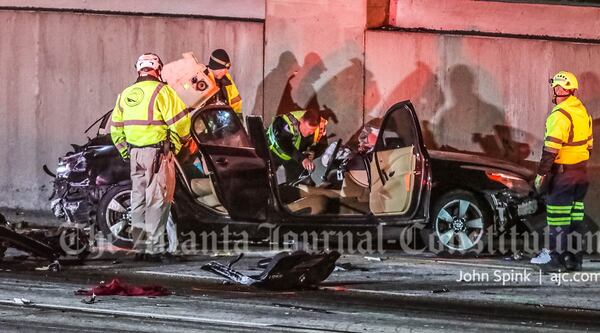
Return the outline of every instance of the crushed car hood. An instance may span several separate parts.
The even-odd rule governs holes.
[[[497,170],[504,170],[515,174],[525,178],[526,179],[530,179],[534,176],[534,172],[531,170],[511,162],[485,156],[463,153],[432,150],[428,150],[429,155],[433,159],[458,162],[467,165],[479,166]]]

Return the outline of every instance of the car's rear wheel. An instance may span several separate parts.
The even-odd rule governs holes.
[[[493,216],[489,207],[472,193],[465,191],[452,191],[441,196],[436,202],[432,211],[431,217],[434,239],[437,244],[435,250],[440,250],[444,253],[463,255],[469,253],[479,253],[484,249],[487,239],[488,228],[492,223]]]
[[[100,230],[109,241],[115,246],[123,248],[132,248],[133,244],[131,232],[131,186],[127,185],[117,185],[109,189],[100,200],[98,207],[97,220],[97,224]]]

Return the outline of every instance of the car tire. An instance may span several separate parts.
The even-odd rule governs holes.
[[[461,190],[449,192],[438,198],[433,206],[430,217],[433,243],[429,246],[431,251],[439,255],[443,255],[464,256],[478,254],[484,250],[488,240],[489,227],[493,224],[493,215],[489,206],[482,200],[470,192]],[[432,242],[426,242],[427,245]]]
[[[130,214],[131,204],[131,185],[115,185],[104,194],[99,203],[96,219],[97,225],[102,234],[115,246],[128,249],[134,248],[131,234],[131,218]]]

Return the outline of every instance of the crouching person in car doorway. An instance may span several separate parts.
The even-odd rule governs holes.
[[[296,111],[281,115],[275,117],[267,131],[267,138],[270,152],[273,157],[274,165],[274,169],[284,166],[286,182],[290,182],[299,178],[303,172],[312,172],[315,168],[313,159],[321,155],[327,147],[326,129],[327,121],[319,115],[318,110],[309,110],[305,111]],[[284,181],[278,180],[279,184]]]
[[[132,186],[131,203],[132,235],[136,252],[136,259],[160,262],[174,260],[165,251],[164,233],[174,193],[175,179],[174,153],[178,152],[184,142],[188,140],[191,125],[187,107],[174,91],[159,79],[163,63],[157,55],[148,52],[140,56],[135,66],[138,73],[138,79],[134,84],[128,87],[118,96],[112,117],[111,135],[113,142],[123,158],[130,160]]]

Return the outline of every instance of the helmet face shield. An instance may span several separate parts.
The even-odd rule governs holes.
[[[161,70],[163,65],[161,60],[158,56],[158,55],[151,53],[146,53],[142,55],[138,58],[138,59],[135,66],[137,72],[139,72],[143,70],[143,69],[147,69],[159,71]]]

